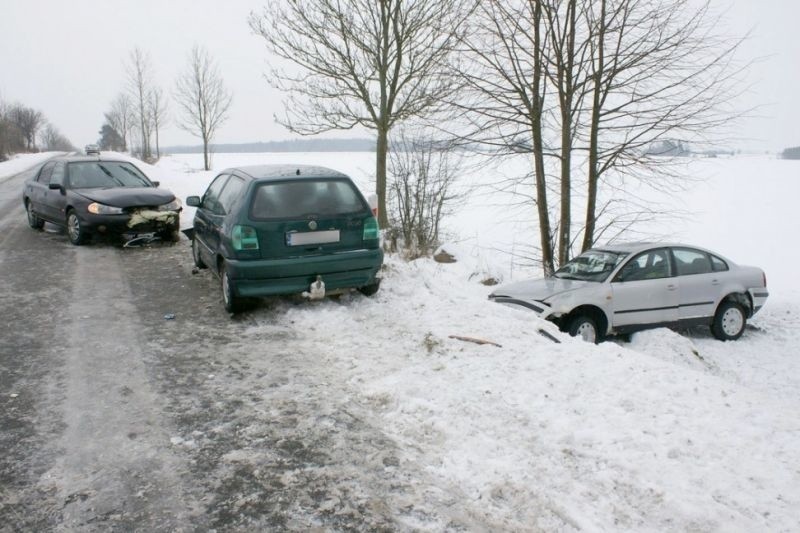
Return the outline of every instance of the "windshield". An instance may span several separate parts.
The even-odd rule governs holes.
[[[300,180],[260,184],[258,187],[251,208],[252,219],[301,218],[310,215],[339,215],[363,212],[368,209],[361,196],[349,180],[337,179],[322,179],[318,180]]]
[[[70,188],[105,188],[128,187],[152,187],[153,185],[133,164],[123,162],[88,161],[86,162],[73,162],[68,165],[69,183]]]
[[[587,281],[600,282],[604,281],[627,254],[623,252],[614,252],[599,250],[589,250],[563,265],[559,270],[555,272],[554,276],[561,279],[565,279]]]

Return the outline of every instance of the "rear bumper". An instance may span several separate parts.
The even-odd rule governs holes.
[[[383,252],[380,248],[371,250],[359,250],[309,257],[272,260],[226,260],[226,267],[234,294],[243,297],[256,297],[300,293],[309,289],[310,284],[320,276],[327,290],[363,287],[374,283],[383,262]]]
[[[769,295],[769,293],[765,287],[760,289],[749,289],[748,291],[750,295],[753,306],[752,312],[751,316],[755,314],[764,306]]]

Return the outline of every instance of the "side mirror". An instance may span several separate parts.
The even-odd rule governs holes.
[[[201,198],[198,196],[188,196],[186,200],[186,205],[188,206],[195,207],[199,207],[201,204]]]
[[[160,181],[152,181],[154,187],[158,188],[160,185]]]
[[[63,193],[64,192],[64,188],[62,184],[56,183],[49,183],[47,187],[51,190],[58,190],[62,192]]]

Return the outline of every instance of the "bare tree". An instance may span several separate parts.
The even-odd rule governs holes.
[[[152,125],[152,130],[155,135],[155,139],[156,159],[160,159],[160,149],[159,134],[160,128],[166,124],[167,118],[167,103],[163,96],[163,91],[157,87],[151,91],[149,105],[149,115]]]
[[[386,204],[386,173],[389,133],[395,125],[410,119],[429,116],[441,109],[442,98],[455,90],[454,78],[446,74],[456,41],[466,32],[466,21],[477,0],[296,0],[289,2],[272,2],[258,14],[252,13],[248,21],[254,32],[264,38],[272,54],[294,64],[295,70],[275,68],[268,78],[270,84],[289,93],[285,116],[276,119],[293,132],[306,136],[332,130],[346,130],[362,126],[376,131],[376,189],[379,205],[379,224],[385,228],[388,223]]]
[[[548,178],[545,149],[549,144],[545,125],[549,111],[547,104],[548,92],[545,63],[550,52],[550,43],[545,32],[545,15],[542,2],[486,0],[482,2],[474,17],[472,32],[462,37],[461,46],[466,61],[460,73],[465,88],[450,102],[464,113],[460,117],[467,122],[457,135],[464,137],[466,141],[484,146],[492,153],[500,156],[523,153],[530,154],[533,170],[534,192],[530,199],[535,204],[539,227],[541,263],[546,275],[554,272],[553,231],[550,219],[548,192]]]
[[[26,148],[27,151],[37,151],[36,145],[37,135],[40,129],[46,122],[43,114],[39,111],[25,106],[21,104],[14,104],[8,112],[8,118],[16,127],[21,133],[25,140]]]
[[[204,152],[204,170],[210,170],[209,155],[209,145],[215,134],[217,129],[227,118],[227,114],[232,102],[232,95],[225,87],[220,73],[213,60],[205,49],[199,46],[195,46],[189,56],[189,64],[187,69],[176,81],[175,98],[180,114],[178,124],[182,129],[202,139]]]
[[[717,19],[709,15],[708,1],[696,8],[693,0],[485,0],[478,12],[476,28],[463,41],[467,64],[461,71],[467,90],[454,103],[466,112],[472,132],[467,138],[492,148],[498,154],[525,152],[532,155],[542,263],[545,274],[552,273],[556,265],[569,259],[572,249],[582,242],[583,250],[593,244],[599,218],[611,211],[598,202],[604,177],[618,176],[647,177],[665,161],[647,154],[646,146],[666,137],[699,139],[728,122],[734,115],[726,105],[736,90],[737,69],[732,63],[739,41],[719,37]],[[575,232],[572,223],[572,202],[576,189],[575,170],[588,168],[586,222]],[[549,195],[559,198],[559,203],[549,203]],[[626,220],[617,214],[614,220]]]
[[[132,103],[130,97],[125,93],[120,93],[111,104],[111,109],[104,115],[109,126],[121,137],[122,143],[121,151],[128,151],[128,140],[135,120]]]
[[[613,173],[640,176],[652,174],[647,170],[657,170],[662,181],[671,177],[663,162],[669,161],[647,149],[655,143],[669,138],[682,137],[701,142],[712,132],[718,135],[740,114],[727,105],[744,90],[740,75],[747,65],[736,65],[735,56],[743,39],[722,36],[718,31],[723,24],[720,16],[713,13],[708,0],[698,3],[694,0],[596,0],[584,3],[582,12],[592,48],[587,60],[591,83],[587,86],[592,102],[588,126],[582,130],[582,137],[589,142],[583,147],[588,153],[587,209],[582,250],[594,245],[598,191],[605,175]]]
[[[463,197],[463,192],[455,190],[455,183],[463,168],[461,152],[456,152],[449,143],[437,142],[428,131],[418,130],[415,135],[401,131],[397,140],[392,143],[389,160],[388,198],[390,207],[388,214],[392,225],[402,239],[403,249],[413,258],[428,254],[439,244],[441,222],[451,212],[454,202]]]
[[[150,103],[152,87],[150,56],[137,47],[130,54],[127,69],[127,89],[132,101],[140,144],[140,154],[143,160],[148,161],[152,158],[150,140],[152,123],[149,116],[150,112]]]
[[[56,127],[49,123],[46,123],[39,135],[40,145],[43,151],[70,151],[74,150],[74,146],[72,144]]]

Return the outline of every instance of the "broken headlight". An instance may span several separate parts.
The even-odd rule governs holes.
[[[181,209],[181,201],[176,197],[172,202],[158,206],[158,211],[177,211]]]

